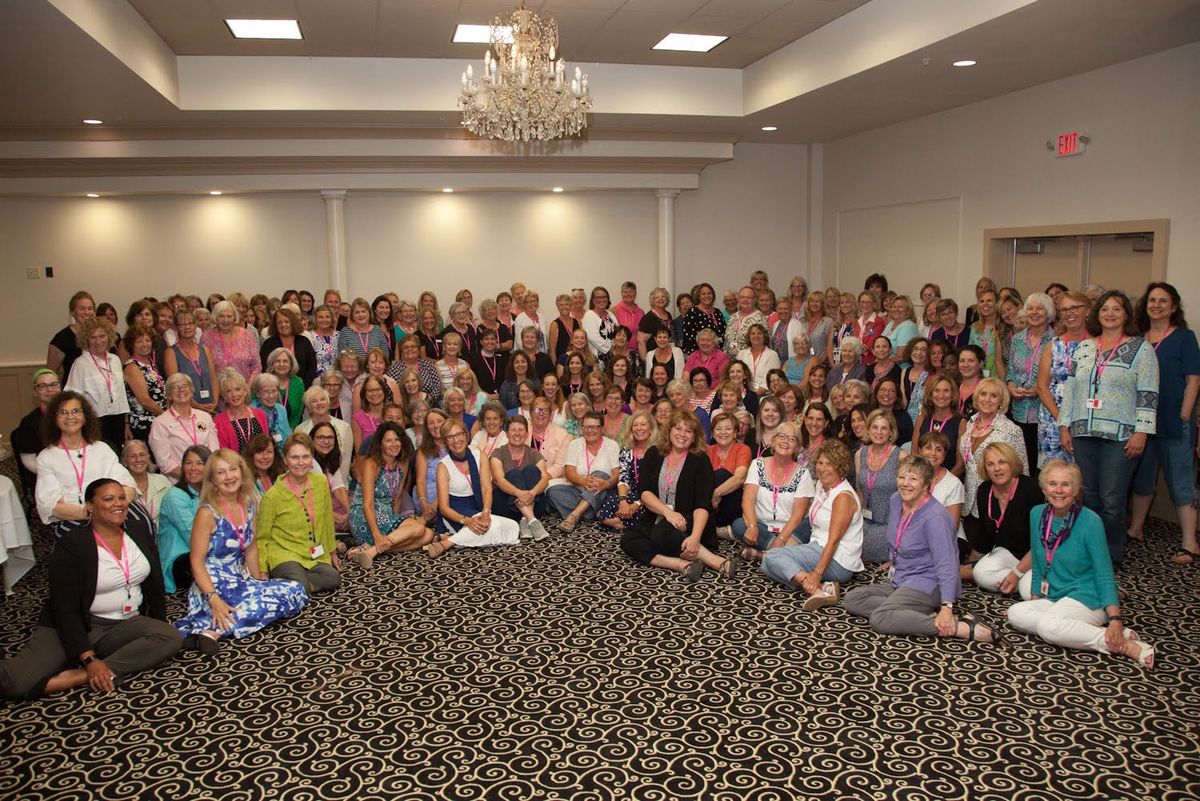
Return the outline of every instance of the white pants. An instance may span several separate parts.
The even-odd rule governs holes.
[[[989,592],[998,592],[999,585],[1018,564],[1019,560],[1008,550],[1000,547],[996,547],[977,561],[973,569],[973,580],[980,589]],[[1030,600],[1031,596],[1032,571],[1027,571],[1018,584],[1018,590],[1022,599],[1026,601]]]
[[[454,534],[448,538],[456,547],[483,547],[519,544],[519,525],[517,521],[506,518],[496,514],[491,514],[491,527],[484,534],[476,534],[464,525]]]
[[[1107,616],[1104,609],[1091,609],[1069,597],[1054,601],[1045,598],[1015,603],[1008,610],[1009,624],[1022,631],[1037,635],[1047,642],[1064,647],[1085,650],[1090,650],[1105,654],[1109,653],[1105,638]],[[1125,628],[1124,635],[1129,638],[1132,632]]]

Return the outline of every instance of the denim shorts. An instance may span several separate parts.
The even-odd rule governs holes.
[[[1173,505],[1177,507],[1189,505],[1197,498],[1193,452],[1192,428],[1188,423],[1179,437],[1149,437],[1143,454],[1135,472],[1133,483],[1133,492],[1138,495],[1149,496],[1155,493],[1158,469],[1163,468],[1164,476]]]

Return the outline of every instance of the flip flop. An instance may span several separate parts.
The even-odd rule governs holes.
[[[1180,546],[1170,557],[1170,563],[1180,566],[1193,566],[1200,565],[1200,552],[1190,551]]]

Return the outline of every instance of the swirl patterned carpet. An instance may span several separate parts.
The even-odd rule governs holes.
[[[313,603],[297,618],[230,646],[211,661],[191,652],[106,696],[80,691],[0,710],[0,799],[513,799],[828,799],[1179,800],[1200,798],[1200,568],[1181,569],[1164,563],[1178,534],[1156,521],[1145,545],[1132,546],[1122,578],[1129,623],[1158,647],[1158,666],[1149,673],[1128,660],[1060,650],[1015,632],[1008,653],[984,645],[879,637],[839,606],[805,614],[793,594],[748,571],[729,582],[707,576],[696,586],[628,562],[611,536],[588,526],[540,544],[483,552],[452,552],[436,562],[419,555],[383,558],[369,575],[350,567],[337,595]],[[0,648],[11,655],[25,639],[45,593],[45,570],[39,568],[0,609]],[[970,589],[966,606],[999,619],[1007,601]]]

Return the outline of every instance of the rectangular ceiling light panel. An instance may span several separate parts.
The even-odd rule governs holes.
[[[710,51],[729,37],[726,36],[670,33],[655,45],[653,49],[678,51],[697,52],[705,53]]]
[[[478,25],[458,24],[452,39],[453,43],[473,43],[490,44],[490,34],[491,29],[489,25]],[[501,34],[501,42],[512,44],[511,28],[504,26],[500,27]]]
[[[303,38],[297,21],[293,19],[225,19],[226,23],[234,37],[240,39],[274,39],[299,40]]]

